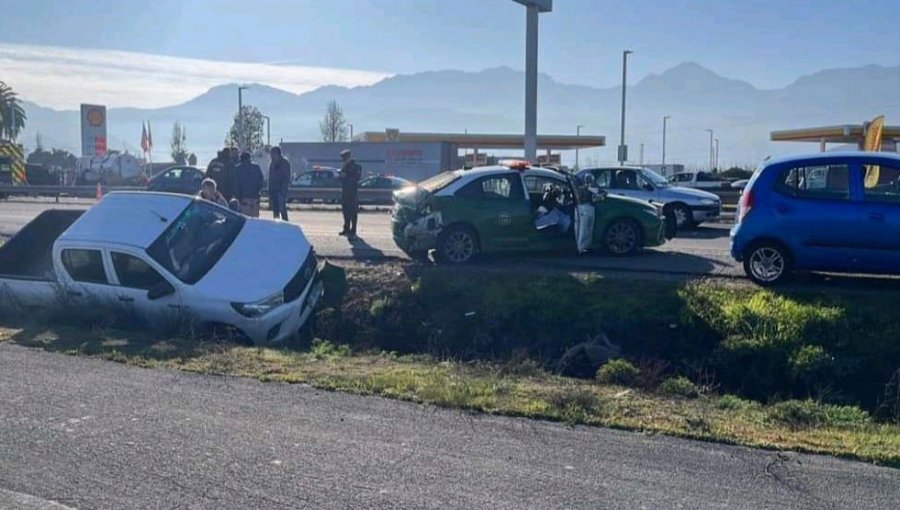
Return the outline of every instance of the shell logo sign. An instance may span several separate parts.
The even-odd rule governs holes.
[[[107,150],[107,144],[106,107],[102,105],[97,105],[81,104],[81,125],[82,155],[87,157],[104,156]]]

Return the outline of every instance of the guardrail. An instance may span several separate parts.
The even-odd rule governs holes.
[[[64,197],[94,198],[96,194],[96,186],[42,186],[20,185],[0,185],[0,196],[29,196]],[[292,201],[309,202],[319,201],[328,202],[340,202],[341,188],[291,188],[288,192],[288,200]],[[392,190],[359,189],[359,198],[361,203],[390,203],[392,199]],[[736,205],[742,192],[735,190],[708,190],[721,197],[723,205]],[[114,191],[145,191],[144,187],[120,186],[103,187],[104,193]]]
[[[95,198],[97,190],[96,185],[90,186],[51,186],[29,185],[5,185],[0,185],[0,196],[19,196],[52,197],[57,199],[61,197]],[[340,201],[341,193],[340,188],[291,188],[288,192],[288,199],[292,201],[313,201],[336,202]],[[359,189],[359,196],[360,202],[367,203],[391,203],[393,190]],[[108,186],[103,188],[104,193],[116,191],[146,191],[145,187],[121,186]],[[267,194],[265,189],[263,195]]]

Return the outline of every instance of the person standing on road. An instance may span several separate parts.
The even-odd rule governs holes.
[[[247,152],[243,152],[240,156],[240,163],[236,170],[236,197],[240,204],[240,211],[245,215],[251,217],[259,217],[260,211],[260,195],[264,182],[264,177],[261,168],[251,160],[251,155]]]
[[[287,194],[291,178],[291,167],[289,161],[283,157],[280,147],[276,146],[270,149],[271,162],[269,169],[269,184],[268,182],[270,206],[275,219],[281,219],[288,222],[287,205]]]
[[[227,147],[223,150],[218,152],[217,157],[211,161],[207,168],[206,176],[216,182],[218,191],[228,200],[234,197],[235,166],[232,161],[231,157],[230,148]]]
[[[340,171],[340,176],[342,192],[341,199],[344,222],[343,229],[339,234],[347,236],[355,239],[357,232],[358,208],[359,208],[358,193],[358,184],[362,174],[362,167],[352,159],[351,151],[347,150],[341,151],[342,167]]]

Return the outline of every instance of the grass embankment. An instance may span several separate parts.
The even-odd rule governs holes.
[[[350,291],[341,310],[322,310],[318,335],[329,339],[298,350],[245,347],[102,329],[33,327],[0,331],[0,339],[55,351],[91,355],[138,365],[294,383],[303,382],[321,388],[378,395],[453,408],[628,429],[746,445],[831,454],[900,467],[900,431],[896,384],[890,378],[900,365],[900,320],[884,310],[884,295],[851,290],[833,291],[769,292],[742,284],[705,281],[688,283],[610,280],[559,273],[539,276],[501,270],[432,268],[391,265],[350,271]],[[604,333],[619,350],[590,380],[564,377],[551,373],[568,348]]]

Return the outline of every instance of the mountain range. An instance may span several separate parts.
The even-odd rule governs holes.
[[[684,63],[659,74],[650,75],[627,88],[627,120],[626,137],[632,162],[640,161],[640,144],[644,144],[644,162],[656,163],[660,160],[663,115],[670,115],[667,148],[667,162],[703,167],[709,159],[709,128],[720,141],[720,164],[754,165],[767,155],[817,150],[817,146],[804,144],[774,144],[768,140],[770,130],[862,122],[882,113],[890,120],[900,118],[900,101],[895,97],[900,84],[900,67],[869,66],[822,71],[799,79],[782,89],[761,90],[744,81],[723,77],[695,63]],[[313,141],[319,138],[318,123],[329,100],[337,100],[357,133],[395,128],[406,131],[492,133],[521,132],[523,124],[524,74],[519,71],[503,67],[474,72],[447,70],[392,76],[372,85],[349,88],[329,85],[300,95],[256,83],[244,92],[244,103],[254,105],[271,118],[273,141]],[[109,148],[138,152],[142,121],[150,121],[154,129],[155,160],[167,160],[171,126],[177,120],[186,126],[188,147],[205,161],[221,146],[237,104],[236,84],[222,84],[185,103],[156,109],[114,108],[108,111]],[[621,87],[603,88],[559,83],[543,73],[539,78],[538,130],[545,134],[575,134],[577,124],[584,126],[582,134],[606,134],[608,147],[582,152],[582,163],[614,161],[619,129]],[[23,139],[32,147],[38,131],[45,145],[74,151],[79,145],[79,116],[77,111],[56,111],[24,100],[28,123]],[[28,90],[19,92],[27,100]]]

